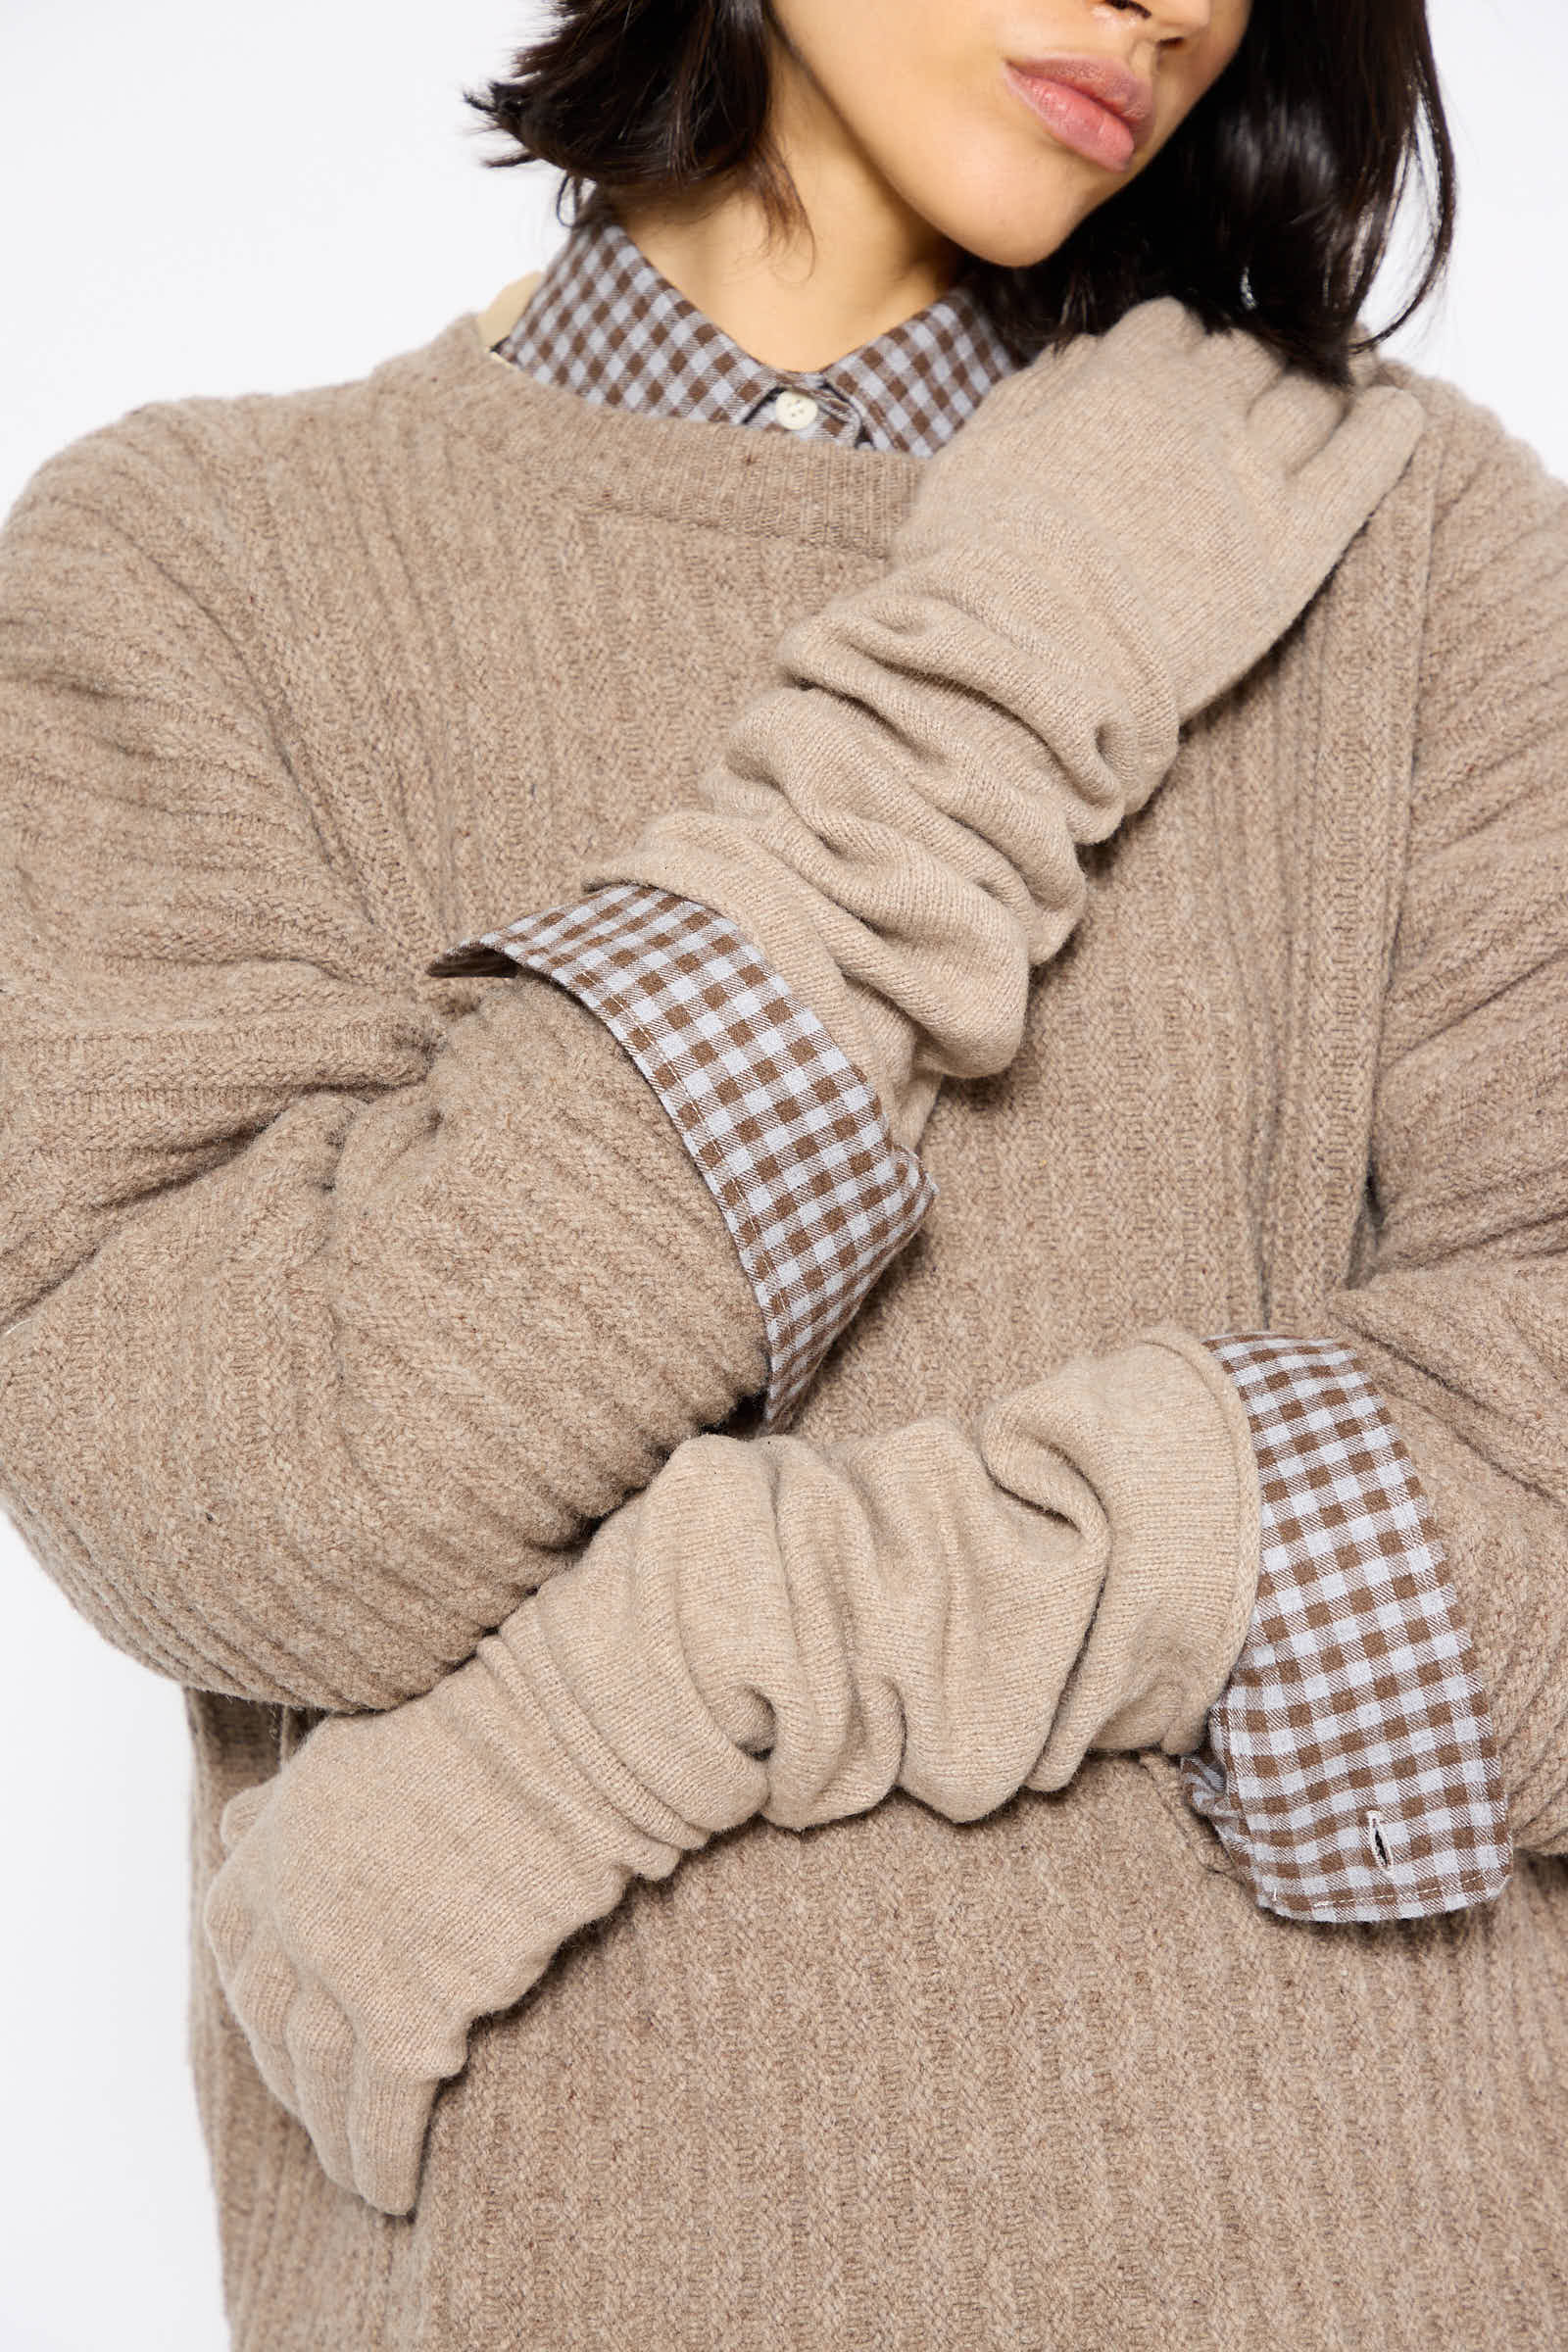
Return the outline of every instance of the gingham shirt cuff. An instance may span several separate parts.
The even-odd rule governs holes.
[[[875,1091],[837,1046],[819,1019],[728,918],[715,910],[649,884],[614,884],[460,944],[426,966],[433,977],[528,967],[554,979],[600,1015],[657,1092],[724,1217],[761,1309],[769,1362],[761,1425],[764,1435],[786,1425],[834,1339],[850,1323],[880,1273],[914,1235],[937,1192],[914,1153],[895,1143]]]
[[[1290,1918],[1342,1923],[1426,1916],[1495,1900],[1511,1877],[1512,1849],[1494,1728],[1428,1498],[1385,1403],[1342,1344],[1230,1333],[1204,1341],[1234,1378],[1251,1421],[1260,1485],[1262,1544],[1255,1607],[1232,1677],[1208,1715],[1204,1743],[1181,1760],[1180,1779],[1191,1804],[1210,1822],[1262,1906]]]

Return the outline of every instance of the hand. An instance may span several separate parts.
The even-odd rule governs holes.
[[[398,2043],[370,2040],[363,1994],[353,1987],[354,1951],[338,1948],[337,1936],[352,1914],[332,1901],[333,1868],[301,1821],[312,1805],[290,1765],[273,1782],[244,1790],[226,1805],[220,1825],[226,1860],[210,1888],[202,1917],[228,2003],[246,2035],[258,2069],[271,2094],[304,2126],[329,2178],[386,2213],[406,2213],[416,2200],[426,2125],[439,2082],[466,2062],[466,2036],[447,2030],[421,2048],[414,2031]],[[360,1889],[362,1933],[398,1914],[392,1890],[368,1879]]]
[[[1137,305],[1102,337],[1083,336],[1003,380],[928,467],[892,551],[897,566],[970,547],[1052,564],[1116,636],[1129,627],[1166,671],[1182,720],[1197,713],[1250,667],[1291,625],[1403,469],[1424,425],[1423,409],[1411,393],[1373,381],[1376,359],[1361,358],[1345,392],[1293,366],[1242,327],[1207,332],[1196,313],[1168,295]]]
[[[204,1909],[204,1927],[230,2008],[244,2031],[258,2069],[272,2095],[305,2126],[328,2177],[388,2213],[407,2212],[415,2199],[426,2124],[440,2079],[463,2064],[466,2050],[448,2040],[422,2063],[411,2048],[374,2055],[357,2033],[351,1994],[327,1981],[341,1971],[312,1965],[312,1919],[329,1933],[328,1899],[297,1853],[289,1862],[291,1800],[298,1793],[286,1768],[276,1781],[244,1790],[227,1804],[219,1825],[227,1860],[212,1885]]]
[[[387,2214],[406,2214],[416,2204],[427,2123],[440,2082],[463,2069],[471,2022],[516,2001],[570,1934],[614,1907],[633,1872],[660,1878],[707,1835],[644,1799],[588,1732],[582,1750],[628,1806],[601,1793],[571,1752],[584,1736],[580,1717],[528,1641],[530,1600],[509,1619],[510,1650],[494,1638],[427,1693],[383,1713],[330,1718],[315,1728],[275,1779],[235,1795],[220,1821],[226,1857],[209,1891],[202,1917],[225,1994],[270,2090],[307,2129],[328,2177]]]

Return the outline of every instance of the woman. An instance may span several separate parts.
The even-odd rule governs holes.
[[[187,1685],[197,1756],[195,2051],[237,2344],[1102,2342],[1215,2340],[1545,2341],[1562,2215],[1545,2151],[1562,2114],[1561,1373],[1561,941],[1563,494],[1450,387],[1345,359],[1421,101],[1441,130],[1419,8],[1300,24],[1176,0],[1034,13],[572,9],[505,95],[530,146],[620,192],[612,260],[714,372],[652,379],[656,415],[569,376],[628,343],[590,318],[574,350],[531,348],[520,299],[345,388],[141,413],[44,467],[6,532],[6,786],[23,842],[5,928],[23,1010],[5,1067],[18,1170],[0,1428],[8,1505],[47,1565],[112,1638]],[[555,955],[528,914],[602,880],[715,909],[695,975],[733,956],[851,1111],[890,1207],[850,1294],[901,1252],[802,1400],[788,1387],[821,1336],[769,1316],[727,1152],[705,1164],[668,1070],[655,1084],[578,967],[556,990],[438,946],[463,935]],[[1280,1827],[1253,1718],[1295,1554],[1324,1569],[1314,1629],[1363,1656],[1426,1628],[1427,1651],[1352,1686],[1372,1860],[1339,1853],[1333,1801]],[[1142,147],[1025,69],[1094,51],[1154,93]],[[815,237],[756,250],[764,122]],[[1317,1694],[1275,1763],[1346,1765],[1347,1721]],[[759,365],[758,432],[696,416],[738,351]],[[793,1435],[703,1437],[763,1387]],[[103,938],[146,989],[105,1005]]]

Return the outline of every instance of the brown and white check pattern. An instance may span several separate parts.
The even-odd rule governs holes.
[[[1208,1720],[1205,1743],[1181,1761],[1181,1781],[1192,1805],[1208,1819],[1265,1907],[1292,1918],[1343,1922],[1424,1916],[1495,1900],[1511,1878],[1512,1849],[1494,1730],[1429,1502],[1383,1401],[1344,1345],[1252,1333],[1224,1335],[1205,1342],[1230,1372],[1250,1412],[1257,1451],[1263,1526],[1258,1591],[1245,1647]]]
[[[1265,1907],[1294,1919],[1346,1922],[1428,1915],[1495,1899],[1510,1879],[1512,1852],[1493,1729],[1429,1503],[1386,1405],[1343,1346],[1265,1334],[1224,1334],[1207,1340],[1246,1399],[1254,1435],[1262,1509],[1260,1579],[1246,1643],[1180,1780]],[[655,1086],[720,1206],[762,1306],[771,1360],[763,1427],[779,1427],[881,1269],[915,1231],[936,1189],[912,1155],[895,1148],[873,1091],[748,941],[710,908],[623,884],[467,942],[428,966],[432,973],[538,968],[598,1009]],[[809,431],[857,446],[932,455],[1013,364],[971,294],[960,289],[818,376],[763,368],[680,297],[613,223],[574,230],[497,354],[582,398],[658,415],[768,426],[781,389],[807,392],[819,406]]]
[[[875,1093],[818,1019],[725,915],[649,884],[615,884],[577,903],[532,914],[457,948],[428,968],[444,973],[489,968],[483,951],[549,975],[592,1007],[612,1031],[658,1093],[724,1216],[762,1310],[770,1363],[761,1425],[765,1435],[787,1423],[834,1337],[851,1321],[879,1273],[914,1234],[937,1191],[915,1156],[894,1141]]]
[[[614,220],[575,227],[549,266],[513,329],[493,349],[525,371],[593,402],[658,415],[782,429],[776,405],[781,392],[804,394],[817,409],[801,437],[822,437],[876,451],[933,455],[1016,363],[972,289],[961,283],[917,314],[821,371],[791,371],[765,366],[748,355],[663,277]]]

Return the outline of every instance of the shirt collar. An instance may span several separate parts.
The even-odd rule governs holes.
[[[1017,367],[975,290],[962,281],[923,310],[818,372],[771,368],[749,355],[662,276],[613,219],[577,225],[553,260],[514,328],[494,349],[529,373],[589,400],[657,415],[754,425],[777,425],[775,403],[781,390],[805,394],[817,405],[811,431],[859,448],[930,456],[956,430],[996,382]]]

